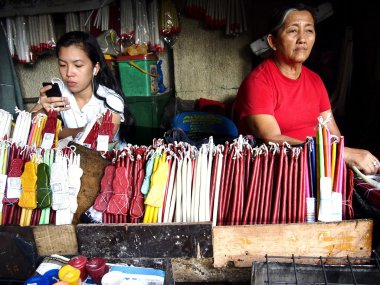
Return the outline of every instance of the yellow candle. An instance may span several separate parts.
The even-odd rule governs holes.
[[[152,219],[153,215],[153,207],[148,205],[146,205],[145,212],[144,216],[143,223],[150,223]]]
[[[80,276],[80,270],[70,265],[65,265],[59,270],[58,275],[59,279],[66,282],[70,285],[77,285],[79,284]]]
[[[158,212],[159,208],[157,207],[153,207],[154,211],[153,209],[153,216],[152,221],[153,223],[157,223],[158,219]]]

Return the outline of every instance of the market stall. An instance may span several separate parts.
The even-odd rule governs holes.
[[[28,157],[35,158],[36,164],[52,161],[52,169],[61,165],[61,152],[66,152],[67,162],[66,167],[75,167],[83,172],[78,192],[67,191],[67,199],[76,194],[76,203],[65,205],[60,197],[63,193],[51,191],[50,206],[40,207],[39,196],[46,197],[44,187],[39,188],[40,166],[36,168],[35,187],[27,188],[22,187],[19,198],[9,196],[13,190],[6,188],[3,200],[2,232],[14,243],[14,232],[23,236],[22,242],[34,244],[27,252],[34,257],[31,268],[37,266],[38,258],[55,254],[74,256],[101,257],[111,262],[126,262],[133,265],[158,267],[168,273],[168,280],[183,281],[227,281],[248,282],[252,262],[265,260],[265,255],[282,256],[321,256],[341,258],[349,256],[359,262],[372,256],[373,220],[355,220],[352,204],[341,201],[339,210],[328,205],[319,205],[324,211],[306,212],[306,199],[323,194],[311,192],[314,172],[307,172],[312,162],[313,148],[305,146],[268,146],[245,141],[240,137],[223,145],[214,145],[210,136],[209,142],[199,148],[183,142],[166,145],[162,139],[155,140],[151,146],[128,146],[118,151],[99,152],[74,143],[61,150],[55,149],[31,148],[26,145],[19,150],[14,144],[3,145],[3,169],[9,169],[8,177],[21,176],[21,187],[27,170]],[[27,193],[33,193],[37,199],[33,205],[19,203]],[[353,175],[342,175],[335,179],[336,183],[351,185]],[[196,268],[203,268],[201,276],[196,276],[187,267],[188,261]],[[17,276],[22,269],[17,265],[4,273]],[[351,200],[353,188],[345,186],[345,200]],[[18,161],[24,167],[24,171],[13,170]],[[338,154],[335,165],[341,168]],[[330,192],[330,198],[324,197],[330,203],[334,203]],[[300,203],[294,201],[302,198],[299,193],[305,195]],[[21,157],[27,151],[31,152],[30,156]],[[305,205],[301,209],[289,205]],[[277,191],[277,185],[284,185]],[[316,151],[321,146],[316,143]],[[340,174],[334,170],[336,177]]]
[[[161,67],[160,58],[165,49],[173,47],[181,31],[173,1],[157,1],[123,1],[119,3],[90,1],[65,9],[75,1],[56,2],[43,8],[47,15],[42,16],[36,8],[19,7],[16,18],[5,13],[16,13],[14,9],[1,11],[8,35],[11,58],[23,64],[36,64],[39,55],[53,52],[55,41],[53,13],[65,13],[65,30],[83,29],[97,35],[106,55],[107,63],[120,81],[125,98],[135,119],[136,129],[130,131],[126,145],[112,143],[112,119],[107,111],[84,129],[84,135],[76,141],[58,141],[58,135],[63,123],[54,111],[36,116],[26,111],[0,111],[1,224],[0,234],[5,238],[0,247],[0,279],[22,283],[30,277],[43,276],[54,259],[59,259],[60,269],[71,262],[71,272],[78,275],[79,258],[86,257],[87,273],[91,271],[91,260],[107,274],[106,270],[121,272],[128,266],[154,269],[164,273],[158,284],[171,284],[183,282],[231,282],[261,284],[255,274],[271,264],[269,259],[289,259],[306,270],[315,270],[315,264],[338,265],[345,268],[340,271],[347,275],[347,265],[364,266],[369,279],[366,284],[378,279],[378,255],[374,250],[378,242],[376,217],[356,212],[356,194],[360,192],[362,203],[377,207],[377,181],[347,167],[344,161],[345,138],[331,135],[325,122],[319,121],[315,135],[300,145],[264,143],[250,136],[239,136],[235,125],[226,115],[209,111],[225,109],[221,102],[203,109],[201,113],[183,107],[174,90],[165,87]],[[204,23],[208,29],[226,28],[225,35],[235,37],[247,31],[243,1],[226,1],[227,7],[214,2],[188,1],[184,9],[189,16],[205,14]],[[165,115],[178,120],[168,127]],[[106,143],[101,145],[99,137],[108,136]]]

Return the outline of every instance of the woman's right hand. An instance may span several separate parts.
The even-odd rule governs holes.
[[[366,150],[353,148],[345,147],[344,152],[344,158],[349,167],[355,166],[360,170],[366,174],[368,175],[371,174],[375,174],[379,172],[380,168],[380,163],[379,161],[373,154]]]
[[[52,88],[51,84],[41,88],[40,91],[40,96],[39,103],[47,113],[51,110],[60,111],[65,111],[69,109],[70,109],[70,105],[69,101],[67,97],[47,97],[46,92]]]

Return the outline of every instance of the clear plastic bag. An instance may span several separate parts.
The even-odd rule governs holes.
[[[176,7],[174,2],[170,0],[163,0],[161,3],[161,8],[160,19],[159,24],[160,22],[160,33],[166,43],[170,45],[171,47],[175,44],[176,38],[180,32],[180,26],[178,14]]]
[[[117,35],[116,31],[115,31],[111,29],[106,31],[105,31],[97,37],[97,40],[100,46],[103,53],[103,54],[107,54],[113,56],[118,56],[120,53],[120,48],[118,44],[119,40],[120,40]]]

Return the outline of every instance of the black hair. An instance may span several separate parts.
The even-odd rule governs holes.
[[[64,34],[56,43],[56,54],[58,58],[60,49],[63,47],[68,47],[74,45],[81,47],[90,59],[94,66],[98,63],[100,67],[99,71],[93,79],[94,87],[94,94],[98,99],[103,100],[105,105],[111,110],[116,111],[112,107],[108,105],[104,97],[98,96],[97,91],[100,84],[112,90],[119,94],[124,103],[124,122],[121,122],[119,132],[120,139],[124,141],[129,128],[134,124],[134,119],[124,99],[123,92],[111,70],[107,64],[102,51],[95,37],[88,33],[80,31],[72,31]]]
[[[286,5],[282,5],[275,8],[272,13],[268,28],[268,33],[272,34],[276,34],[277,32],[283,24],[286,18],[286,17],[290,11],[306,11],[310,12],[315,22],[315,9],[312,7],[308,5],[301,3],[287,3]]]

